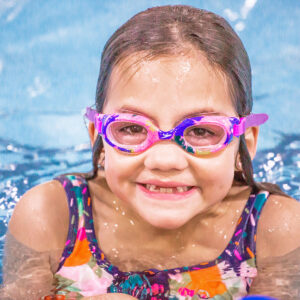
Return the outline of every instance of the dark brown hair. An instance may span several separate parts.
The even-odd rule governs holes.
[[[115,32],[106,43],[102,55],[96,94],[96,110],[101,113],[106,96],[113,68],[129,57],[136,57],[135,65],[145,59],[158,59],[163,56],[175,56],[182,52],[186,53],[190,51],[199,52],[204,55],[212,66],[219,69],[226,76],[234,107],[240,117],[251,114],[253,101],[252,96],[251,69],[248,56],[240,39],[225,19],[211,12],[185,5],[168,5],[150,8],[137,14],[130,19]],[[246,144],[244,134],[240,138],[239,153],[242,167],[242,171],[235,171],[234,181],[240,184],[250,186],[256,191],[263,189],[273,193],[287,196],[277,185],[269,183],[259,183],[254,181],[252,162]],[[87,180],[96,178],[100,153],[103,147],[102,139],[99,134],[93,146],[93,171],[84,174]]]

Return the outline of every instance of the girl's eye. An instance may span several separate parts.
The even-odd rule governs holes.
[[[143,133],[141,132],[145,131],[145,128],[139,125],[128,125],[130,126],[126,126],[119,129],[119,131],[123,133],[134,134]]]
[[[194,128],[193,129],[189,131],[189,134],[200,137],[209,136],[213,136],[216,134],[212,131],[207,129],[207,128],[196,127]]]
[[[216,145],[222,141],[223,141],[226,136],[226,133],[222,127],[214,124],[202,124],[200,125],[187,128],[184,133],[184,137],[188,144],[189,144],[195,147],[205,147],[213,145]]]
[[[138,145],[142,143],[147,139],[148,133],[147,129],[141,125],[135,123],[129,122],[113,122],[109,128],[107,132],[108,136],[108,138],[117,143],[123,145]]]

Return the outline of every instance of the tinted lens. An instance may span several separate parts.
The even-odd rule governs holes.
[[[110,140],[112,140],[118,144],[123,145],[139,145],[143,143],[147,138],[148,133],[146,128],[139,124],[138,123],[122,121],[115,121],[110,124],[107,133]]]
[[[201,124],[194,126],[189,127],[185,129],[184,133],[184,137],[187,143],[191,145],[193,147],[204,147],[216,145],[217,145],[225,140],[226,134],[225,130],[221,126],[213,124],[208,123],[206,124]]]

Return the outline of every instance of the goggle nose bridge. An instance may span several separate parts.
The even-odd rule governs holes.
[[[158,134],[160,140],[166,140],[171,139],[174,133],[175,129],[175,128],[169,131],[159,131]]]

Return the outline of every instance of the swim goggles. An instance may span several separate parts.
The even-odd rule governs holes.
[[[238,137],[243,134],[248,127],[261,125],[266,122],[268,118],[268,114],[251,114],[245,117],[240,118],[223,116],[207,115],[198,116],[184,119],[174,128],[168,131],[163,131],[153,124],[151,120],[144,116],[135,114],[127,113],[102,114],[87,106],[85,115],[90,121],[94,123],[97,131],[109,145],[121,151],[136,154],[144,151],[160,140],[172,140],[189,153],[196,155],[204,155],[218,151],[226,147],[232,141],[233,136]]]

